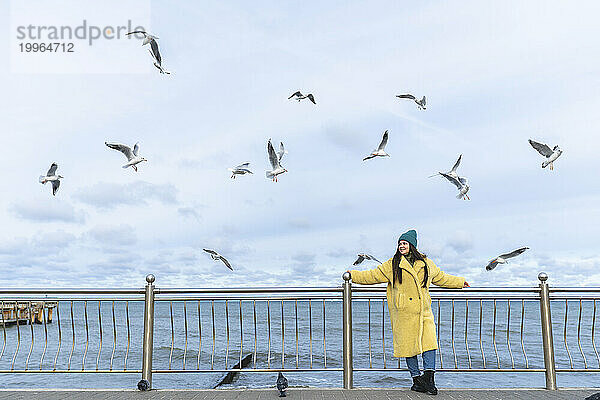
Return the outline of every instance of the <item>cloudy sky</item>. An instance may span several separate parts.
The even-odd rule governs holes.
[[[160,286],[336,285],[358,252],[368,251],[383,260],[392,257],[399,234],[414,227],[419,233],[419,248],[447,272],[464,276],[473,286],[535,285],[538,272],[545,270],[554,285],[600,285],[600,175],[598,164],[600,105],[598,2],[521,1],[357,2],[184,2],[145,1],[150,30],[158,36],[165,66],[173,75],[160,75],[152,66],[147,50],[134,40],[101,40],[77,54],[114,62],[108,71],[81,68],[78,72],[36,73],[50,58],[40,54],[0,63],[2,126],[2,195],[0,199],[0,286],[62,287],[143,285],[146,273],[154,273]],[[289,171],[276,184],[265,178],[267,138],[284,142],[289,151],[282,162]],[[456,200],[454,186],[429,174],[450,169],[459,154],[464,154],[459,172],[469,179],[471,201]],[[17,42],[10,2],[0,3],[0,24],[0,46],[14,58]],[[136,171],[121,169],[125,157],[104,146],[104,141],[140,144],[140,153],[149,160]],[[542,159],[526,142],[531,138],[565,150],[552,171],[540,167]],[[64,180],[56,197],[36,180],[55,161]],[[483,269],[490,258],[523,245],[532,249],[490,273]],[[384,130],[389,130],[389,158],[361,161],[378,143]],[[394,98],[405,91],[428,97],[428,110],[419,111],[413,103]],[[235,269],[233,273],[201,252],[203,247],[214,248],[229,258]],[[249,160],[255,174],[231,180],[227,168]],[[318,105],[286,100],[296,90],[314,93]],[[46,19],[80,18],[68,7],[53,7]],[[90,8],[90,21],[101,26],[114,22],[94,19]],[[132,18],[124,8],[121,20]],[[67,56],[55,55],[68,65]]]

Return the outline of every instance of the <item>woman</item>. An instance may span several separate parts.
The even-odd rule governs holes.
[[[457,288],[470,287],[464,278],[450,275],[443,272],[429,259],[417,250],[417,232],[413,229],[401,235],[398,241],[398,247],[394,257],[374,269],[366,271],[349,270],[353,282],[361,284],[374,284],[387,282],[387,299],[393,333],[394,357],[404,357],[408,368],[413,379],[411,390],[428,393],[433,395],[437,394],[434,378],[437,343],[433,314],[431,308],[431,299],[428,288],[432,284],[448,288]],[[421,375],[417,358],[418,354],[422,355],[424,373]]]

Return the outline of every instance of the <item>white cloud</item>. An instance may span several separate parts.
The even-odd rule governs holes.
[[[58,222],[81,224],[85,222],[85,213],[81,210],[76,209],[73,205],[66,201],[53,198],[48,201],[42,202],[34,200],[22,200],[11,205],[10,209],[14,215],[21,219],[28,220],[28,221],[45,223]]]
[[[135,229],[131,225],[122,224],[118,226],[109,226],[103,225],[92,228],[88,233],[89,237],[96,241],[103,246],[130,246],[136,243],[137,241]]]
[[[175,186],[171,184],[157,184],[141,181],[137,181],[130,184],[120,184],[101,182],[87,188],[79,190],[74,197],[82,203],[93,206],[100,209],[111,209],[121,205],[148,205],[148,201],[153,200],[157,201],[163,204],[177,204],[176,198],[177,190]]]
[[[201,218],[201,216],[194,207],[180,207],[176,210],[180,215],[186,218],[193,218],[199,221]]]
[[[458,253],[462,253],[473,248],[473,239],[471,233],[464,231],[459,230],[455,232],[453,236],[447,240],[446,244]]]

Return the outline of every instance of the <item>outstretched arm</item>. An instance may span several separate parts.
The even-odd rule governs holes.
[[[391,260],[386,261],[386,262],[371,270],[363,271],[353,270],[349,271],[351,275],[351,278],[354,283],[363,284],[370,284],[385,283],[390,281],[391,264]]]
[[[428,260],[428,264],[432,264],[433,268],[431,268],[432,278],[432,283],[438,286],[449,288],[461,288],[470,286],[463,277],[454,276],[446,273],[440,270],[435,264]]]

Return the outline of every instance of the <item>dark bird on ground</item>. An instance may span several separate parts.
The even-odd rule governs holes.
[[[203,250],[208,253],[214,261],[222,261],[229,269],[233,271],[233,269],[231,265],[227,259],[215,251],[213,250],[204,248]]]
[[[300,101],[307,98],[312,102],[315,104],[316,104],[313,94],[304,95],[299,91],[298,91],[294,93],[287,99],[291,99],[293,98],[297,100],[298,101]]]
[[[369,254],[358,254],[356,261],[352,264],[355,265],[357,265],[361,263],[366,259],[367,260],[372,260],[377,262],[381,264],[382,263],[373,256]]]
[[[508,262],[507,259],[512,258],[521,254],[528,249],[530,248],[527,247],[523,247],[509,253],[503,254],[491,260],[486,267],[486,270],[490,271],[494,269],[499,264],[503,264]]]
[[[557,144],[552,150],[548,145],[534,141],[530,139],[528,141],[535,150],[539,152],[542,156],[546,157],[546,160],[542,162],[542,168],[544,168],[550,164],[550,170],[553,170],[553,163],[563,152]]]
[[[286,390],[288,387],[288,381],[281,372],[279,372],[277,382],[277,388],[279,392],[279,397],[286,397]]]
[[[390,157],[390,155],[384,151],[388,141],[388,130],[386,130],[383,135],[382,139],[377,149],[373,150],[370,155],[364,158],[363,161],[377,157],[384,157],[386,156]]]
[[[64,177],[56,174],[57,167],[58,167],[56,163],[52,163],[46,175],[41,175],[39,178],[39,182],[43,184],[48,183],[46,182],[51,182],[52,186],[52,193],[55,197],[55,195],[60,186],[60,179]]]
[[[415,97],[414,95],[410,94],[404,94],[395,96],[401,99],[409,99],[414,101],[417,105],[419,109],[424,110],[426,109],[426,98],[424,95],[420,100]]]

